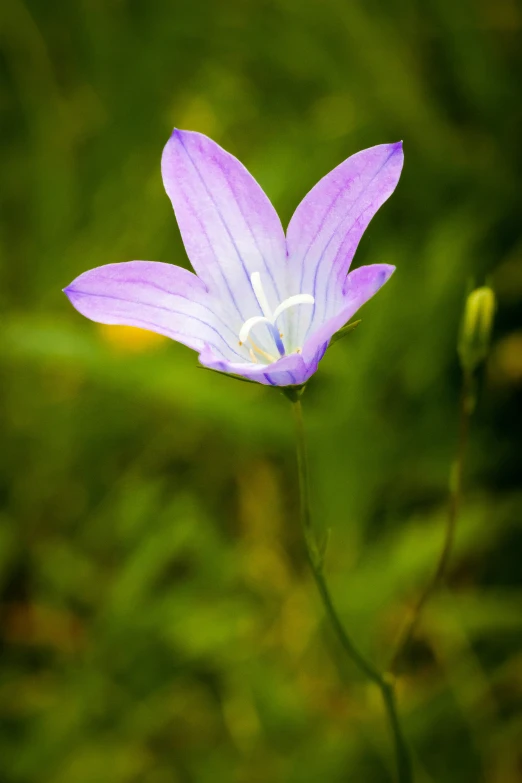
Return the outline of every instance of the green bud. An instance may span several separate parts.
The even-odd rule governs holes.
[[[472,291],[467,298],[461,326],[458,348],[458,352],[463,369],[472,372],[488,355],[496,305],[495,294],[491,288],[484,286]]]

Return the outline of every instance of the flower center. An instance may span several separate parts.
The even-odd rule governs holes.
[[[276,323],[280,315],[291,307],[302,304],[314,304],[314,297],[309,294],[298,294],[287,298],[280,303],[272,313],[262,284],[259,272],[253,272],[250,278],[253,290],[263,315],[251,317],[244,322],[239,333],[239,345],[243,345],[248,338],[254,348],[248,351],[253,361],[258,362],[255,351],[270,362],[275,362],[276,358],[255,344],[249,336],[253,327],[261,323],[266,325],[280,357],[285,356],[285,348],[282,335]]]

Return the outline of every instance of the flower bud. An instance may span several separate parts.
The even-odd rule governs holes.
[[[467,296],[458,345],[458,352],[463,369],[472,372],[487,356],[489,349],[496,305],[495,294],[491,288],[484,286],[474,290]]]

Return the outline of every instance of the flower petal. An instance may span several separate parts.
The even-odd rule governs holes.
[[[395,271],[395,267],[387,264],[378,264],[359,267],[348,274],[345,283],[343,293],[343,304],[339,313],[326,321],[306,340],[303,346],[302,353],[305,362],[320,361],[326,350],[329,341],[333,334],[346,324],[365,302],[369,300],[387,281]]]
[[[222,372],[235,374],[264,385],[279,386],[299,385],[305,382],[313,373],[317,367],[313,368],[305,364],[301,355],[296,353],[286,356],[271,364],[266,365],[241,362],[235,362],[225,361],[217,357],[208,346],[199,356],[199,360],[202,365]]]
[[[167,336],[201,352],[206,344],[212,345],[213,350],[223,358],[240,360],[243,355],[236,350],[237,336],[217,312],[203,282],[187,270],[166,263],[140,261],[105,265],[86,272],[74,280],[64,291],[75,308],[85,316],[100,323],[133,326],[151,330]]]
[[[393,192],[398,182],[403,164],[402,142],[394,144],[383,144],[362,151],[350,157],[319,181],[298,206],[290,222],[287,233],[290,274],[293,286],[299,293],[311,293],[315,298],[315,305],[312,312],[306,310],[299,314],[296,338],[298,344],[321,323],[337,314],[343,305],[342,294],[344,280],[361,237],[374,214]]]
[[[257,182],[239,161],[206,136],[195,132],[175,130],[164,150],[162,161],[162,171],[165,188],[172,202],[188,256],[197,274],[206,284],[211,294],[227,305],[234,329],[238,332],[242,323],[252,316],[262,313],[252,288],[251,273],[260,272],[272,311],[286,295],[286,248],[284,234],[280,221],[271,203]]]

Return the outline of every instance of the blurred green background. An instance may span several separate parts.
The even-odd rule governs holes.
[[[394,779],[391,749],[378,695],[345,660],[323,617],[303,556],[298,520],[293,431],[289,405],[279,393],[201,372],[191,350],[146,332],[93,325],[73,310],[60,290],[82,271],[104,263],[143,259],[188,264],[160,174],[160,153],[174,125],[207,133],[240,158],[266,189],[286,225],[296,205],[316,180],[357,149],[404,138],[406,163],[399,189],[374,220],[357,251],[356,263],[396,263],[394,279],[361,311],[362,327],[329,351],[304,398],[313,474],[313,502],[318,526],[332,529],[326,569],[340,613],[365,651],[384,666],[404,618],[423,586],[439,552],[447,505],[448,473],[456,442],[460,374],[456,351],[459,318],[469,280],[493,282],[499,301],[492,352],[481,373],[457,542],[446,589],[429,605],[398,684],[400,707],[420,783],[511,783],[522,780],[522,492],[520,471],[522,362],[522,248],[520,195],[522,175],[522,11],[516,0],[169,0],[5,0],[0,7],[1,136],[0,527],[0,780],[4,783],[341,783],[386,783]]]

